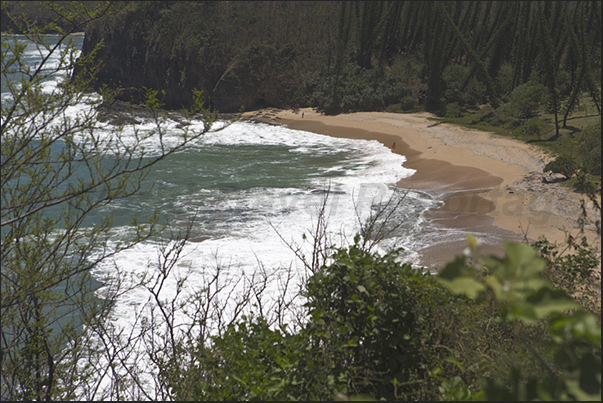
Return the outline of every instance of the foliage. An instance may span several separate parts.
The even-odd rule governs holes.
[[[459,64],[452,64],[444,69],[442,73],[442,77],[446,85],[444,96],[448,102],[454,102],[464,106],[473,106],[485,103],[485,92],[484,85],[479,82],[475,77],[469,78],[469,68]]]
[[[585,169],[579,169],[576,174],[575,181],[573,185],[575,190],[581,193],[585,193],[592,200],[594,196],[598,193],[600,194],[601,189],[600,182],[601,177],[600,176],[597,178],[591,175],[587,174]],[[595,182],[596,179],[600,180]]]
[[[515,129],[521,126],[524,119],[521,119],[517,114],[517,112],[513,105],[509,102],[507,102],[499,106],[490,116],[486,116],[485,121],[495,126],[501,126],[506,127],[510,129]]]
[[[6,13],[3,12],[1,16],[1,32],[13,31],[17,34],[31,31],[31,27],[44,28],[44,33],[51,34],[55,34],[71,30],[75,28],[75,32],[83,32],[83,24],[89,21],[89,17],[76,4],[75,6],[68,1],[47,2],[45,1],[6,1]],[[92,10],[99,6],[103,6],[105,2],[101,1],[88,1],[88,8]],[[21,23],[15,23],[11,20],[10,15],[19,16]],[[72,18],[62,18],[70,13]]]
[[[312,395],[308,389],[307,380],[302,377],[311,374],[313,369],[310,363],[306,361],[308,357],[306,343],[299,335],[289,334],[285,329],[271,329],[263,317],[254,318],[244,316],[238,323],[230,325],[226,332],[220,337],[213,337],[210,348],[199,347],[196,364],[189,371],[187,377],[175,378],[171,373],[168,382],[180,400],[194,399],[203,401],[210,400],[296,400],[305,396],[309,399],[323,397]]]
[[[306,90],[309,104],[318,108],[323,109],[328,113],[334,113],[373,110],[383,110],[389,105],[405,102],[405,108],[412,108],[413,100],[409,105],[407,98],[412,94],[411,90],[402,83],[395,81],[391,74],[387,73],[379,75],[374,71],[361,68],[354,63],[348,63],[343,66],[341,75],[337,83],[337,92],[333,90],[333,79],[323,75],[317,75],[307,82]]]
[[[600,252],[596,247],[588,245],[585,236],[578,240],[569,236],[564,245],[549,242],[545,237],[542,237],[532,246],[538,250],[546,262],[546,266],[542,274],[554,287],[565,291],[576,299],[586,309],[596,309],[591,299],[597,299],[597,289],[600,289],[600,274],[595,270],[600,263]]]
[[[456,118],[461,116],[462,114],[461,110],[458,103],[454,102],[455,103],[449,104],[447,105],[445,109],[445,118]]]
[[[283,330],[270,330],[262,318],[244,320],[213,342],[210,348],[200,347],[199,366],[189,372],[199,385],[195,390],[195,398],[215,400],[222,399],[330,399],[334,393],[371,395],[392,399],[407,396],[431,396],[424,384],[430,382],[427,372],[438,353],[431,345],[443,333],[435,325],[438,317],[444,319],[440,309],[451,296],[438,285],[430,275],[395,262],[395,254],[383,257],[363,251],[356,245],[347,250],[338,250],[333,257],[334,262],[312,276],[306,286],[308,323],[298,333],[289,334]]]
[[[445,68],[442,73],[442,78],[446,86],[446,90],[444,95],[446,99],[457,103],[464,104],[465,98],[463,83],[468,74],[468,69],[464,66],[458,64],[454,64]]]
[[[447,265],[439,275],[440,281],[455,293],[466,295],[470,298],[496,304],[503,320],[513,322],[517,321],[528,325],[544,325],[554,343],[555,367],[549,367],[547,372],[532,377],[519,367],[513,368],[510,383],[506,384],[498,379],[490,378],[485,388],[476,397],[489,400],[530,400],[534,399],[549,400],[601,400],[601,328],[595,317],[580,308],[578,304],[563,291],[555,288],[544,277],[545,262],[529,245],[505,243],[505,258],[471,256],[460,257]],[[470,238],[470,245],[475,252],[475,241]],[[542,359],[536,353],[533,359]]]
[[[395,254],[382,257],[372,255],[354,246],[346,251],[338,251],[334,256],[334,263],[309,279],[307,284],[308,310],[311,320],[309,327],[313,345],[321,348],[322,354],[340,392],[351,394],[365,394],[390,399],[415,396],[425,380],[433,351],[429,351],[432,344],[441,335],[433,325],[437,315],[437,307],[449,298],[427,275],[395,262]]]
[[[469,124],[474,125],[479,125],[494,124],[493,122],[496,118],[497,110],[488,105],[487,105],[475,112],[471,117]]]
[[[540,139],[541,137],[541,133],[545,125],[540,119],[536,117],[528,120],[522,124],[519,128],[512,132],[517,136],[534,136]]]
[[[553,160],[547,163],[544,168],[544,171],[551,171],[554,173],[559,173],[563,175],[568,179],[569,179],[577,172],[578,168],[578,164],[576,160],[572,157],[567,155],[559,155]]]
[[[284,107],[312,106],[333,112],[373,109],[413,110],[419,107],[438,112],[444,105],[456,102],[465,107],[488,103],[496,109],[505,101],[510,101],[515,118],[523,120],[533,117],[541,106],[552,104],[555,114],[565,107],[564,123],[577,104],[580,93],[586,90],[600,111],[600,37],[600,4],[590,2],[554,2],[546,6],[536,2],[465,2],[461,3],[447,2],[304,2],[273,2],[202,3],[194,2],[129,2],[118,16],[90,26],[86,34],[92,43],[103,40],[127,47],[100,55],[108,70],[103,72],[107,85],[116,85],[120,80],[125,87],[153,87],[166,91],[166,105],[171,108],[193,101],[188,93],[192,87],[203,89],[207,100],[229,96],[252,109],[262,98],[269,106]],[[236,67],[248,64],[255,54],[249,50],[254,44],[275,49],[280,63],[266,63],[253,71]],[[135,66],[153,61],[142,75],[123,66]],[[237,110],[233,102],[221,105]]]
[[[523,354],[528,347],[544,355],[548,344],[546,337],[536,329],[497,323],[492,309],[454,296],[437,282],[436,277],[396,261],[396,253],[381,255],[364,250],[358,242],[347,249],[336,249],[331,262],[308,279],[305,294],[307,298],[305,309],[306,320],[297,331],[269,325],[262,316],[244,317],[221,335],[213,337],[210,344],[197,344],[192,354],[194,363],[176,376],[168,369],[166,373],[178,399],[219,400],[233,399],[242,400],[322,400],[360,397],[392,400],[409,399],[430,400],[467,398],[486,386],[482,381],[486,376],[501,379],[513,366],[520,366],[530,374],[538,374],[546,368],[543,363],[526,361]]]
[[[133,218],[131,239],[110,250],[111,216],[100,214],[101,207],[139,192],[148,169],[204,133],[182,132],[182,142],[150,160],[140,145],[144,139],[164,133],[157,107],[187,104],[210,126],[213,120],[201,105],[223,93],[238,93],[249,108],[259,100],[283,106],[310,105],[332,113],[359,110],[410,110],[447,105],[450,116],[458,116],[465,106],[488,102],[474,117],[476,123],[506,126],[539,136],[542,122],[533,118],[545,104],[551,105],[558,135],[557,113],[566,107],[565,121],[585,90],[600,113],[600,2],[361,2],[119,2],[119,13],[100,19],[107,10],[101,7],[73,14],[49,2],[42,2],[59,19],[41,28],[24,14],[21,27],[41,53],[61,53],[59,67],[27,66],[23,45],[2,41],[2,82],[11,88],[13,102],[2,102],[2,398],[11,399],[139,398],[303,400],[366,396],[388,399],[600,399],[600,324],[553,284],[572,292],[590,278],[596,257],[587,245],[573,242],[574,255],[563,255],[544,240],[538,246],[545,261],[527,246],[507,244],[505,258],[462,255],[446,266],[438,279],[397,261],[395,253],[382,256],[358,245],[335,251],[329,264],[311,266],[313,274],[305,285],[304,321],[294,330],[260,315],[221,325],[211,338],[208,322],[223,314],[216,296],[222,284],[219,273],[181,305],[160,300],[161,285],[179,258],[183,242],[162,250],[158,277],[148,276],[135,285],[149,289],[164,321],[143,324],[139,333],[122,336],[106,322],[114,294],[97,299],[89,270],[113,254],[161,232],[156,214],[143,223]],[[51,121],[84,98],[82,91],[99,74],[111,86],[149,87],[146,106],[157,124],[155,132],[139,135],[138,142],[110,161],[102,157],[107,149],[122,143],[117,130],[114,143],[103,143],[96,132],[93,112],[57,128]],[[588,172],[600,173],[600,124],[579,137],[579,161]],[[154,397],[146,393],[138,374],[146,369],[130,365],[131,344],[146,343],[148,357],[158,370]],[[41,32],[60,32],[60,43],[88,24],[85,54],[76,64],[76,49],[47,42]],[[44,79],[76,69],[79,73],[51,95],[44,93]],[[571,178],[579,165],[564,155],[547,166]],[[173,319],[177,309],[190,311],[194,324],[180,333]],[[3,2],[2,21],[19,26],[12,2]],[[110,372],[112,384],[105,391],[98,382],[99,375]],[[249,289],[234,311],[240,312],[256,289]],[[117,65],[124,76],[102,75]],[[99,45],[105,40],[111,50],[103,52]],[[89,334],[97,336],[103,345],[93,343]],[[118,64],[104,63],[113,56]]]
[[[509,102],[510,108],[514,111],[514,115],[522,119],[528,119],[536,115],[540,107],[547,103],[547,95],[545,86],[531,81],[524,84],[522,84],[513,89],[509,96]]]
[[[582,165],[587,172],[596,175],[601,175],[601,125],[600,121],[596,124],[588,127],[584,129],[581,136],[578,141],[579,153]]]

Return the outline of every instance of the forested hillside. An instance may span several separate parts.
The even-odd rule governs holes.
[[[3,33],[10,31],[16,33],[23,33],[23,31],[35,27],[46,27],[46,33],[57,33],[63,30],[69,31],[80,32],[84,32],[84,26],[83,22],[89,19],[87,15],[73,12],[76,8],[71,5],[69,1],[46,2],[42,1],[6,1],[6,12],[3,11],[0,16],[0,29]],[[102,1],[88,1],[89,7],[92,8],[103,3]],[[17,18],[18,21],[12,21],[10,17]],[[49,25],[56,24],[55,28]]]
[[[165,91],[165,105],[176,108],[190,104],[193,88],[202,89],[211,104],[222,112],[237,111],[241,106],[250,109],[260,106],[292,107],[313,106],[332,112],[359,110],[411,110],[418,109],[439,110],[453,101],[462,107],[488,103],[495,108],[510,99],[513,90],[522,85],[542,85],[545,89],[535,102],[546,102],[561,119],[578,106],[578,95],[585,90],[600,110],[601,7],[599,2],[536,2],[532,1],[500,2],[432,2],[414,1],[288,2],[136,2],[118,5],[113,16],[88,27],[84,53],[101,40],[105,40],[105,50],[98,55],[104,64],[98,83],[131,88],[126,94],[135,93],[144,87]]]

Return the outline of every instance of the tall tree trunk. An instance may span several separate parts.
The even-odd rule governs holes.
[[[578,59],[579,63],[578,70],[578,77],[574,80],[570,96],[567,103],[563,119],[563,128],[567,127],[567,118],[572,111],[576,103],[583,81],[586,71],[588,68],[587,64],[588,44],[588,40],[584,30],[584,22],[583,7],[579,4],[575,11],[575,18],[571,21],[567,17],[567,26],[574,51],[578,54]],[[574,30],[573,22],[577,24],[578,30],[578,34]]]
[[[559,95],[556,86],[557,69],[559,62],[556,55],[560,53],[553,43],[552,37],[554,33],[551,28],[548,20],[546,14],[547,5],[540,5],[539,13],[540,27],[539,37],[540,47],[540,55],[544,66],[545,84],[549,91],[551,98],[551,108],[554,114],[555,126],[555,134],[554,138],[560,137],[558,116],[559,108]]]
[[[473,63],[477,64],[483,75],[486,87],[491,99],[492,106],[496,108],[498,104],[498,96],[492,80],[488,73],[488,70],[483,61],[472,48],[468,40],[464,36],[452,19],[446,9],[445,6],[441,5],[440,10],[444,18],[451,27],[454,33],[462,44],[467,54],[473,59]]]
[[[340,99],[339,94],[339,82],[342,72],[348,40],[349,40],[351,11],[347,2],[342,1],[341,6],[338,37],[337,42],[337,50],[335,62],[333,85],[331,89],[330,103],[332,107],[338,107]]]

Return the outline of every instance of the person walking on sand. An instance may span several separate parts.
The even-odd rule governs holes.
[[[392,149],[395,149],[396,146],[395,141],[392,146]]]
[[[304,112],[302,112],[302,118],[304,118]]]

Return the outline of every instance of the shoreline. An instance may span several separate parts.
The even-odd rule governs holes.
[[[541,178],[547,155],[541,149],[519,141],[479,131],[427,120],[429,113],[401,114],[382,112],[359,112],[336,115],[323,115],[309,108],[293,110],[266,109],[243,113],[242,118],[261,122],[282,124],[292,129],[301,130],[337,137],[377,140],[394,152],[407,157],[403,167],[417,170],[414,174],[398,182],[397,187],[426,192],[442,201],[442,206],[428,211],[425,216],[431,226],[488,234],[489,241],[482,244],[479,252],[503,256],[503,239],[516,242],[533,241],[543,234],[550,242],[563,242],[565,235],[561,227],[577,233],[576,219],[580,211],[580,199],[578,195],[553,183],[542,183]],[[422,265],[428,267],[440,266],[461,253],[467,247],[465,240],[432,245],[419,250]]]

